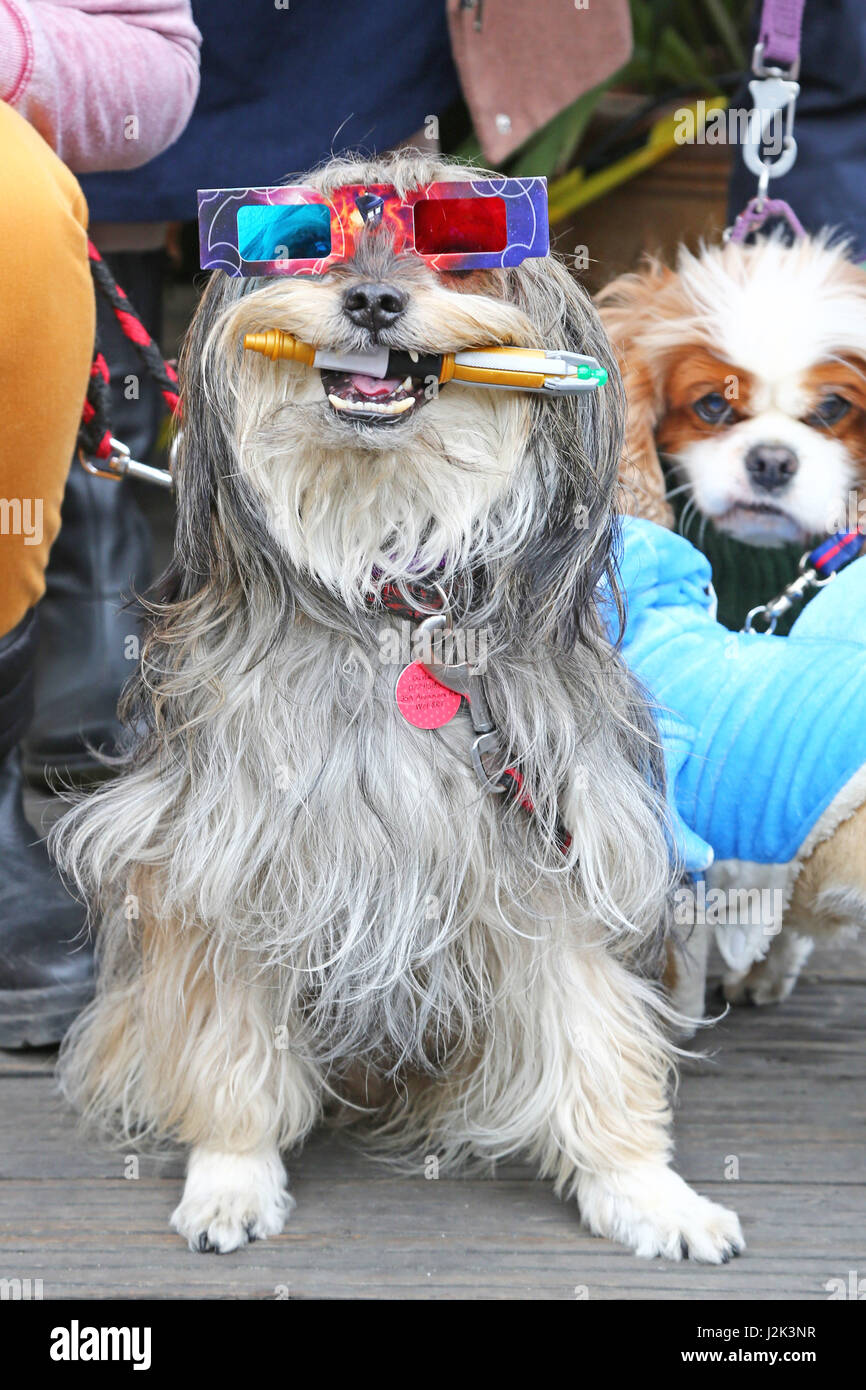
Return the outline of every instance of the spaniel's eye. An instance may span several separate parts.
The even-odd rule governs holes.
[[[827,426],[834,424],[846,415],[851,408],[851,403],[838,394],[829,394],[823,398],[814,411],[807,419],[807,423],[814,425]]]
[[[720,392],[711,392],[701,398],[692,405],[696,414],[705,422],[714,425],[726,422],[732,416],[732,409],[729,403]]]

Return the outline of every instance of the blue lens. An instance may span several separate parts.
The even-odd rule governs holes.
[[[238,252],[244,261],[263,262],[286,260],[316,260],[331,253],[330,209],[324,204],[294,204],[290,205],[250,205],[240,208],[237,214]]]

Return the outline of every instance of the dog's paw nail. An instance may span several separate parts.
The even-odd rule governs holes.
[[[585,1178],[579,1190],[579,1198],[585,1222],[596,1232],[624,1241],[643,1257],[660,1257],[674,1261],[685,1259],[712,1264],[726,1263],[744,1247],[738,1220],[733,1212],[696,1193],[671,1169],[656,1166],[640,1169],[628,1175],[620,1174],[612,1184],[600,1178]]]
[[[227,1254],[259,1239],[278,1234],[294,1204],[286,1189],[285,1172],[276,1152],[238,1155],[198,1149],[191,1157],[183,1199],[171,1218],[173,1227],[188,1240],[192,1249],[202,1253]]]

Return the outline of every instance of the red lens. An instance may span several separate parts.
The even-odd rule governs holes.
[[[505,249],[507,242],[506,207],[503,198],[483,197],[426,199],[414,204],[414,234],[416,251],[423,255],[464,254],[476,252],[497,252]]]

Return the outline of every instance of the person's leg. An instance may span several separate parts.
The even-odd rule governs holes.
[[[34,717],[23,744],[25,776],[34,784],[85,783],[106,773],[90,749],[113,752],[120,732],[116,711],[121,689],[137,665],[140,633],[140,611],[128,602],[132,593],[144,591],[151,579],[151,540],[149,527],[135,499],[135,485],[125,480],[115,482],[88,475],[80,466],[72,465],[63,502],[62,527],[48,564],[46,593],[40,605],[40,639],[36,673]],[[134,347],[121,330],[109,305],[100,295],[97,304],[97,342],[110,370],[110,431],[130,448],[133,457],[146,460],[152,451],[165,410],[160,393],[145,371]],[[158,251],[106,254],[105,261],[157,342],[160,336],[164,254]]]
[[[60,508],[84,398],[93,346],[94,308],[86,245],[87,206],[75,179],[22,117],[0,102],[0,142],[4,155],[4,197],[0,205],[0,262],[4,274],[0,294],[0,660],[0,1047],[56,1042],[88,996],[92,972],[92,951],[79,939],[85,914],[62,886],[41,843],[23,816],[18,741],[30,717],[36,644],[35,605],[44,590],[48,552],[60,525]]]
[[[0,261],[3,287],[0,293],[0,503],[0,538],[4,558],[0,571],[0,636],[11,631],[44,593],[48,552],[60,526],[60,510],[84,399],[94,342],[94,300],[86,247],[87,204],[75,179],[35,131],[13,110],[0,102],[0,137],[4,158],[4,195],[0,208]]]

